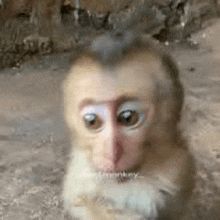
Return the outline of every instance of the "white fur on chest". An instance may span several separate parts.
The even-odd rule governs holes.
[[[169,187],[173,184],[166,184],[167,181],[159,178],[152,180],[148,178],[142,177],[138,177],[126,182],[118,183],[116,179],[107,177],[103,177],[95,173],[90,166],[84,153],[80,152],[74,152],[74,160],[71,161],[66,177],[64,184],[64,190],[63,195],[64,199],[64,203],[66,207],[72,214],[74,216],[84,219],[86,219],[86,213],[85,208],[81,207],[74,207],[76,201],[78,196],[82,194],[94,195],[98,195],[102,196],[113,203],[114,208],[119,209],[124,209],[131,213],[135,213],[152,220],[157,219],[158,215],[158,210],[163,209],[166,203],[169,196],[166,195],[172,195],[176,191],[175,187]]]

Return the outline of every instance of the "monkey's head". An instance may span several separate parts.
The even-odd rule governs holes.
[[[96,39],[90,47],[81,49],[79,53],[74,56],[69,73],[64,83],[64,104],[65,118],[72,134],[73,140],[76,144],[77,148],[82,149],[89,153],[89,159],[94,169],[109,172],[117,172],[122,171],[135,170],[146,160],[157,153],[163,144],[165,146],[160,150],[159,157],[166,157],[170,142],[174,145],[178,135],[178,124],[180,117],[183,99],[183,92],[182,87],[179,81],[178,70],[169,56],[163,52],[155,48],[150,40],[137,36],[132,33],[126,33],[113,36],[103,36]]]

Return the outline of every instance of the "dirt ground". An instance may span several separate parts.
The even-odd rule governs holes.
[[[65,173],[68,154],[70,148],[67,130],[62,117],[62,100],[61,85],[68,67],[68,53],[64,54],[57,54],[40,58],[35,58],[23,64],[20,68],[7,69],[0,71],[0,220],[7,220],[31,220],[70,219],[63,208],[61,196],[62,186],[62,180]],[[189,141],[190,149],[195,159],[197,167],[196,186],[190,207],[191,215],[190,219],[220,219],[220,39],[219,35],[220,27],[220,20],[215,20],[207,28],[192,36],[193,47],[174,45],[167,46],[175,58],[180,68],[181,80],[185,87],[185,105],[183,113],[182,125],[185,135]]]

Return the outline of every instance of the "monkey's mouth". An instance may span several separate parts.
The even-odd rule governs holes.
[[[125,179],[132,179],[137,178],[139,172],[141,167],[139,163],[129,167],[130,166],[124,166],[124,164],[122,163],[115,164],[113,163],[108,163],[107,161],[103,161],[103,159],[101,162],[97,160],[97,161],[92,160],[91,166],[93,167],[93,170],[100,179],[107,179],[107,178],[124,180]]]

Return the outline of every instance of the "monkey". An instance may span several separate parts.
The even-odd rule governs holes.
[[[81,219],[106,220],[120,219],[132,220],[136,219],[159,220],[163,219],[176,220],[184,219],[187,212],[187,206],[193,193],[195,165],[186,141],[183,136],[179,127],[184,99],[184,90],[179,78],[178,68],[172,58],[150,39],[132,31],[120,33],[109,33],[95,39],[90,46],[80,48],[73,57],[69,71],[63,83],[63,95],[64,117],[70,132],[72,149],[66,174],[63,183],[63,191],[62,195],[65,207],[73,217]]]

